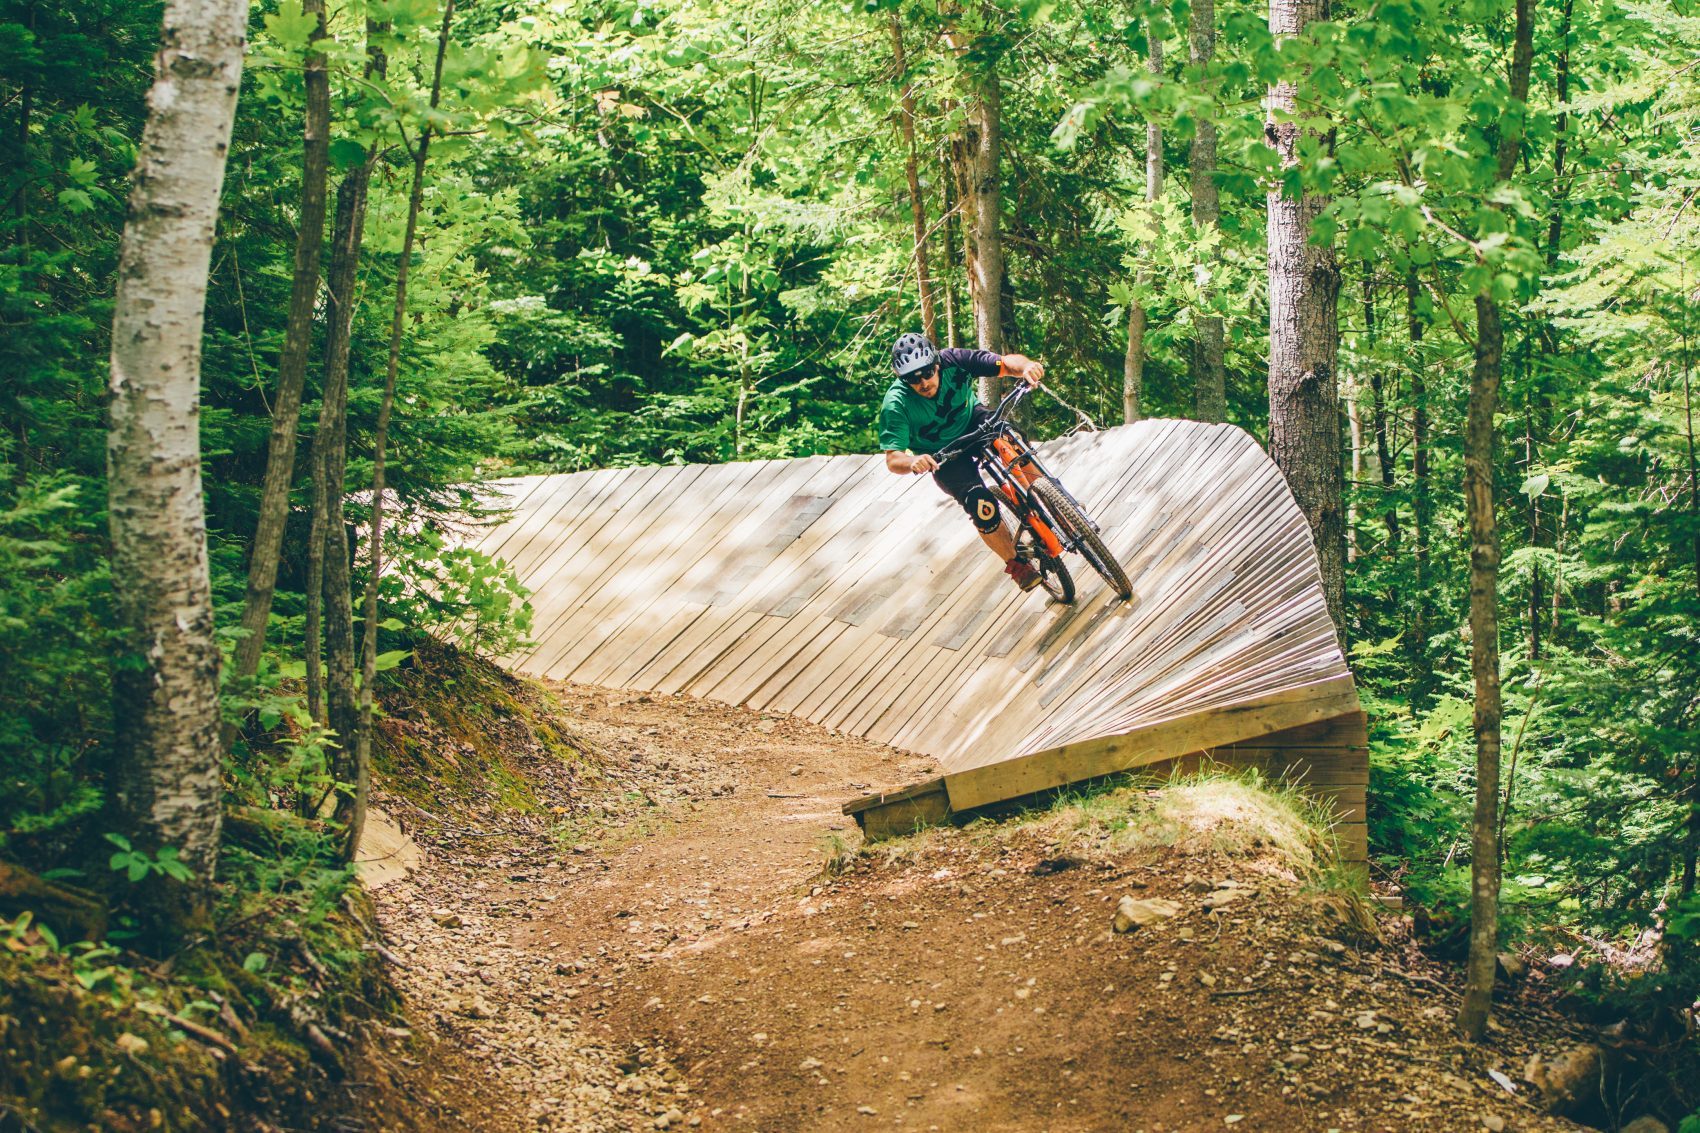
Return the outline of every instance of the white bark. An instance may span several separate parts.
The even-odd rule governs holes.
[[[198,400],[203,311],[216,218],[241,74],[248,15],[248,0],[172,0],[165,7],[163,32],[123,237],[113,330],[108,468],[113,580],[119,619],[137,666],[119,665],[114,691],[119,747],[113,773],[114,803],[144,850],[173,845],[201,881],[211,879],[216,859],[221,813],[217,648],[214,639],[201,478]]]

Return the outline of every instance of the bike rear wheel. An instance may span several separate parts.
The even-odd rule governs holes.
[[[1049,478],[1040,478],[1031,483],[1030,490],[1050,514],[1075,540],[1081,554],[1123,601],[1132,599],[1133,589],[1125,570],[1109,549],[1087,515]]]
[[[1063,561],[1041,552],[1034,557],[1033,564],[1040,573],[1042,587],[1052,599],[1061,604],[1072,604],[1075,597],[1075,586],[1071,575]]]

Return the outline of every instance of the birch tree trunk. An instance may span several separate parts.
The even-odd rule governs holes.
[[[1145,336],[1148,324],[1148,313],[1136,295],[1127,312],[1127,345],[1124,359],[1123,422],[1131,423],[1142,419],[1141,405],[1144,367],[1146,357]],[[1145,199],[1148,205],[1154,204],[1161,195],[1163,171],[1162,134],[1159,122],[1151,118],[1146,127],[1145,178]],[[1149,15],[1147,15],[1148,71],[1159,80],[1163,74],[1162,39]],[[1150,273],[1148,263],[1142,263],[1136,275],[1136,289],[1148,284]]]
[[[114,703],[118,753],[110,779],[117,827],[149,854],[172,845],[193,874],[191,885],[179,888],[162,877],[137,890],[155,932],[201,912],[217,860],[222,799],[217,646],[214,637],[201,475],[199,388],[204,305],[217,213],[241,75],[248,16],[248,0],[172,0],[167,5],[123,236],[112,334],[108,482],[113,582],[118,623],[134,663],[115,666]]]
[[[914,253],[920,309],[924,333],[930,342],[937,342],[936,314],[928,251],[925,199],[921,191],[918,170],[918,156],[914,121],[916,106],[913,84],[906,83],[907,67],[900,15],[893,13],[890,24],[898,83],[903,87],[899,117],[906,148],[906,177],[911,203],[914,234]]]
[[[1496,523],[1494,483],[1495,440],[1494,417],[1499,398],[1504,340],[1501,311],[1491,293],[1476,296],[1477,336],[1468,405],[1465,444],[1465,498],[1471,544],[1469,606],[1477,762],[1472,834],[1471,928],[1465,987],[1456,1026],[1465,1037],[1477,1041],[1486,1033],[1496,969],[1501,873],[1497,826],[1500,771],[1502,703],[1499,670],[1497,586],[1501,552]],[[1498,123],[1496,183],[1508,182],[1514,173],[1524,126],[1532,58],[1533,18],[1531,0],[1516,0],[1509,104]]]
[[[371,523],[368,545],[369,573],[365,594],[361,652],[361,680],[351,795],[338,811],[345,824],[345,858],[353,860],[363,829],[369,792],[378,634],[378,588],[382,573],[385,504],[387,440],[398,375],[400,347],[405,325],[408,277],[423,195],[425,170],[433,131],[429,118],[421,128],[414,152],[414,167],[404,234],[398,265],[385,382],[374,439]],[[456,0],[445,0],[429,99],[429,109],[435,113],[440,103],[445,60]]]
[[[1317,547],[1327,605],[1343,638],[1344,537],[1338,379],[1335,366],[1338,346],[1337,301],[1340,279],[1333,248],[1309,243],[1313,223],[1328,202],[1323,196],[1302,190],[1297,199],[1288,198],[1278,182],[1267,193],[1270,324],[1268,383],[1270,406],[1270,451],[1306,517]],[[1292,120],[1299,94],[1294,82],[1284,79],[1268,88],[1266,133],[1286,169],[1299,165],[1300,126]],[[1276,40],[1305,35],[1310,25],[1327,17],[1325,0],[1270,0],[1269,27]]]
[[[324,52],[310,49],[305,61],[304,76],[306,95],[300,216],[294,253],[292,288],[284,344],[280,355],[278,381],[256,532],[251,552],[241,627],[246,632],[235,648],[236,676],[250,680],[258,670],[274,595],[294,473],[301,402],[319,284],[326,206],[330,107],[329,80]],[[302,12],[318,20],[313,36],[315,44],[325,36],[325,0],[303,0]]]
[[[1218,422],[1225,420],[1225,376],[1223,320],[1214,314],[1199,317],[1191,359],[1195,396],[1195,415],[1201,421]],[[1218,192],[1214,177],[1217,161],[1217,132],[1213,118],[1207,115],[1198,117],[1189,156],[1190,187],[1194,228],[1200,232],[1217,227],[1220,214]],[[1214,0],[1193,0],[1190,19],[1190,59],[1203,81],[1208,75],[1215,49]],[[1201,305],[1209,302],[1214,274],[1220,260],[1219,244],[1195,264],[1194,272]],[[1206,81],[1205,87],[1213,93],[1214,88]]]

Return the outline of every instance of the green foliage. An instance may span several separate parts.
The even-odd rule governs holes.
[[[465,10],[447,54],[445,100],[431,113],[426,88],[441,8],[428,0],[369,0],[332,11],[322,48],[333,76],[333,171],[375,169],[352,345],[347,514],[363,522],[414,138],[434,127],[391,430],[394,515],[380,592],[385,684],[409,688],[440,665],[429,636],[494,657],[525,650],[534,629],[528,596],[506,563],[460,546],[482,514],[478,483],[530,472],[869,450],[889,340],[920,322],[900,96],[913,90],[919,183],[939,302],[970,339],[962,219],[951,165],[979,75],[1001,81],[1009,347],[1045,358],[1064,397],[1115,421],[1128,304],[1148,308],[1147,413],[1188,412],[1194,328],[1206,313],[1226,320],[1229,420],[1260,433],[1266,421],[1268,193],[1327,192],[1312,242],[1332,244],[1342,268],[1340,376],[1359,451],[1343,471],[1352,521],[1346,636],[1373,725],[1369,814],[1376,865],[1442,922],[1465,901],[1474,774],[1461,438],[1480,296],[1500,303],[1507,331],[1497,439],[1508,797],[1503,800],[1508,925],[1625,940],[1667,932],[1672,989],[1695,985],[1693,863],[1700,850],[1700,515],[1691,406],[1700,246],[1692,124],[1700,104],[1700,23],[1670,0],[1594,7],[1539,0],[1530,104],[1517,104],[1505,79],[1511,7],[1418,0],[1339,4],[1309,35],[1275,42],[1260,8],[1224,8],[1211,67],[1190,62],[1184,5],[901,4],[510,2]],[[118,239],[160,6],[0,0],[0,324],[0,853],[41,868],[64,864],[100,875],[99,768],[113,757],[101,411]],[[201,418],[215,589],[223,632],[235,621],[268,441],[271,391],[292,274],[305,56],[314,26],[294,0],[257,9],[207,299]],[[300,703],[307,465],[302,460],[263,679],[227,700],[227,722],[246,726],[227,768],[236,822],[227,912],[325,925],[346,884],[330,832],[310,820],[254,817],[328,798],[341,745]],[[1283,77],[1306,82],[1299,163],[1283,169],[1266,133],[1265,90]],[[1218,133],[1219,224],[1195,228],[1183,170],[1203,121]],[[454,771],[405,744],[378,758],[416,794]],[[235,969],[283,987],[281,949],[258,929]],[[1143,203],[1145,123],[1161,126],[1167,192]],[[516,778],[453,787],[528,806]],[[120,848],[122,874],[168,872],[170,859]],[[1168,63],[1149,73],[1147,35],[1153,24]],[[889,54],[893,18],[907,44],[904,75]],[[370,33],[389,70],[364,76]],[[1499,179],[1500,141],[1516,144],[1510,180]],[[1036,436],[1062,424],[1061,410],[1040,408]],[[1206,288],[1196,266],[1205,251],[1220,255]],[[318,418],[316,366],[303,419]],[[356,593],[369,557],[355,541]]]
[[[396,569],[384,578],[381,594],[384,605],[394,616],[383,628],[395,631],[407,626],[462,649],[496,658],[526,649],[533,619],[528,593],[505,562],[472,548],[454,546],[439,533],[427,529],[403,545],[411,552],[398,558]],[[398,653],[387,666],[380,655],[380,669],[390,667],[401,659]]]
[[[95,535],[100,514],[86,504],[94,484],[70,476],[45,474],[19,479],[14,465],[0,464],[0,566],[0,671],[8,674],[0,687],[0,852],[39,866],[50,864],[79,821],[97,809],[103,797],[89,774],[91,758],[105,742],[110,725],[105,692],[112,645],[107,571]]]
[[[142,881],[151,875],[163,876],[179,882],[187,881],[192,875],[190,869],[179,859],[179,850],[173,846],[163,846],[154,854],[150,855],[145,851],[135,849],[127,838],[115,833],[108,832],[103,837],[117,849],[109,858],[108,865],[111,870],[124,874],[127,880],[133,884]]]

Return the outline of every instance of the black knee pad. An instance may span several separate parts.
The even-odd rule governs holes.
[[[963,506],[976,527],[980,532],[989,534],[998,530],[1003,525],[996,496],[983,485],[970,489],[963,497]]]

